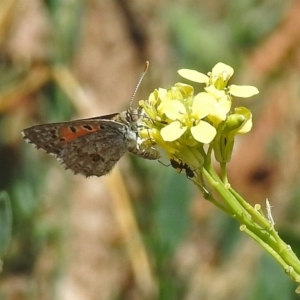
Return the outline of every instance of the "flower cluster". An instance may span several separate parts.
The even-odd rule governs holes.
[[[218,63],[207,75],[201,73],[193,70],[185,69],[178,70],[179,75],[194,82],[205,84],[203,91],[195,95],[193,86],[182,83],[177,83],[169,89],[158,89],[151,93],[148,100],[143,100],[139,103],[147,115],[143,119],[145,129],[140,131],[141,137],[145,139],[150,138],[151,142],[157,144],[166,150],[170,158],[174,157],[196,167],[203,163],[205,160],[204,144],[209,144],[214,150],[216,159],[220,162],[226,162],[230,160],[234,139],[237,134],[243,134],[249,132],[252,126],[252,116],[251,111],[244,107],[232,108],[233,100],[233,96],[242,97],[250,97],[258,93],[257,88],[250,86],[242,86],[232,85],[228,86],[228,82],[234,72],[231,67],[222,63]]]
[[[185,171],[186,175],[199,189],[203,193],[203,197],[231,216],[240,223],[240,230],[246,233],[272,255],[294,282],[300,283],[300,262],[291,248],[279,236],[274,227],[274,222],[267,203],[268,218],[265,217],[260,205],[253,206],[245,201],[230,185],[227,174],[227,164],[230,160],[236,135],[248,133],[252,127],[252,113],[247,107],[233,107],[233,97],[250,97],[258,93],[257,87],[229,85],[229,81],[234,72],[231,67],[220,62],[206,75],[193,70],[182,69],[178,71],[181,76],[194,82],[204,84],[202,92],[195,94],[193,86],[181,83],[177,83],[169,89],[158,89],[150,94],[149,99],[140,101],[140,106],[144,112],[141,122],[138,126],[138,132],[140,136],[139,146],[148,150],[152,145],[157,144],[167,152],[172,167],[181,171]],[[213,153],[219,164],[220,168],[217,173],[211,159]],[[300,286],[295,292],[300,293]]]

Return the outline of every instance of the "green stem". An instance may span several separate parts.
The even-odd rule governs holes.
[[[262,240],[250,230],[246,227],[243,231],[247,234],[264,248],[267,252],[271,254],[275,259],[282,267],[287,275],[294,281],[298,283],[300,283],[300,277],[298,267],[297,265],[299,265],[299,261],[296,256],[293,263],[287,263],[286,256],[279,252],[275,249],[271,247],[270,246],[267,241]],[[287,247],[286,251],[291,251],[292,253],[291,257],[295,255],[293,253],[291,248],[282,241],[283,244]],[[296,270],[295,268],[294,266],[296,266]]]
[[[207,155],[203,157],[206,157],[206,163],[210,165],[211,163],[212,152],[213,148],[212,144],[209,144],[209,147],[207,151]]]
[[[251,237],[258,243],[268,252],[272,255],[290,277],[295,281],[300,283],[300,264],[299,260],[292,250],[290,246],[283,241],[268,220],[252,206],[248,203],[235,191],[224,184],[210,164],[204,164],[202,172],[204,177],[210,185],[226,203],[227,209],[223,210],[233,216],[241,225],[241,229]]]
[[[196,176],[196,178],[191,179],[194,183],[199,189],[203,195],[203,197],[207,200],[211,202],[219,208],[225,212],[229,214],[230,214],[229,210],[214,197],[213,196],[204,186],[201,182],[200,184],[198,180],[197,182],[198,176]]]
[[[227,170],[226,168],[227,164],[223,162],[224,163],[220,163],[221,173],[221,177],[223,184],[224,182],[225,187],[229,187],[228,188],[230,187],[229,181],[228,183]]]
[[[248,211],[249,213],[253,218],[257,222],[264,228],[267,230],[272,228],[270,227],[272,227],[268,220],[252,206],[247,202],[232,188],[229,189],[229,190],[235,198],[244,208],[244,209]]]

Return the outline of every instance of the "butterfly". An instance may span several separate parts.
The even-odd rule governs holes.
[[[76,174],[82,174],[87,177],[92,176],[102,176],[110,172],[116,163],[127,151],[146,159],[155,160],[159,158],[160,154],[156,149],[149,147],[144,149],[140,147],[138,135],[138,128],[139,122],[142,116],[140,110],[131,108],[131,103],[138,87],[148,67],[148,63],[132,97],[129,108],[125,111],[108,115],[97,117],[58,123],[53,123],[37,125],[27,128],[22,131],[22,135],[26,141],[33,144],[38,148],[44,149],[48,153],[55,156],[67,169],[71,169]]]

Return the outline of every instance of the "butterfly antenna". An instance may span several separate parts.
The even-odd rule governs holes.
[[[130,102],[130,108],[131,106],[133,101],[136,95],[138,89],[147,71],[149,67],[149,61],[146,61],[145,65],[144,70],[139,80],[132,96]]]

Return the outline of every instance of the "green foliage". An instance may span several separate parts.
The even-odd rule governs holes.
[[[3,258],[8,248],[11,239],[12,223],[12,214],[11,205],[9,197],[7,193],[1,190],[0,195],[0,258]]]
[[[191,203],[192,191],[192,182],[188,180],[184,174],[178,174],[170,167],[165,173],[164,179],[161,182],[160,187],[153,203],[152,222],[151,236],[153,253],[155,257],[157,273],[159,277],[160,295],[160,299],[181,299],[184,289],[184,283],[179,280],[175,275],[175,271],[172,266],[172,261],[170,258],[174,257],[175,252],[183,241],[191,225],[191,220],[189,214],[189,204]]]
[[[164,249],[164,254],[168,257],[172,255],[184,237],[190,225],[190,219],[188,210],[192,194],[191,192],[192,182],[188,181],[186,176],[177,174],[172,168],[166,175],[160,189],[159,193],[155,198],[153,217],[153,223],[156,238],[162,249]]]
[[[280,272],[279,267],[272,258],[266,255],[263,255],[258,266],[258,268],[255,272],[255,278],[254,287],[251,294],[247,300],[259,300],[270,299],[274,300],[293,299],[297,299],[295,294],[293,290],[293,284],[283,272]]]
[[[52,58],[55,63],[69,63],[76,52],[76,48],[80,39],[80,34],[82,15],[84,11],[83,3],[77,0],[65,1],[49,0],[45,2],[48,4],[49,11],[53,24],[56,29],[54,32],[55,34],[53,42],[54,50]]]
[[[167,22],[178,65],[178,68],[185,66],[186,68],[208,70],[215,64],[221,61],[234,67],[234,69],[238,69],[245,55],[245,51],[249,51],[262,39],[271,32],[281,19],[287,5],[288,4],[278,0],[270,2],[257,1],[253,0],[233,0],[222,3],[216,1],[211,3],[211,7],[206,7],[195,3],[192,5],[186,5],[183,3],[173,3],[171,6],[167,5],[161,9],[161,14]]]

